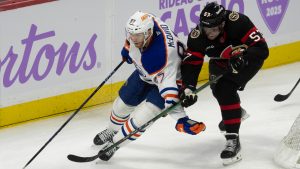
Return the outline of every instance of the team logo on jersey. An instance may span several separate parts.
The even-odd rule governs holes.
[[[231,56],[244,53],[247,48],[248,48],[248,46],[244,44],[236,46],[228,45],[230,46],[228,46],[221,52],[220,57],[224,59],[230,59]]]
[[[229,20],[234,21],[238,20],[239,18],[239,13],[238,13],[234,11],[232,11],[229,15]]]
[[[200,30],[199,30],[195,28],[196,29],[193,29],[190,36],[192,37],[190,38],[195,38],[199,37],[200,33],[201,33]]]

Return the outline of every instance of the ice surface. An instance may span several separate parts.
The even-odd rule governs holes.
[[[241,104],[251,116],[242,123],[240,134],[243,161],[230,166],[224,167],[219,157],[225,143],[224,137],[218,130],[217,125],[221,118],[220,109],[209,88],[202,91],[198,94],[199,98],[198,102],[187,110],[188,115],[194,119],[206,123],[207,127],[206,131],[198,135],[193,136],[177,132],[174,127],[176,122],[170,117],[160,119],[138,140],[118,150],[114,157],[108,163],[98,160],[88,163],[75,163],[68,160],[66,155],[73,154],[87,156],[96,154],[101,147],[92,146],[93,136],[105,128],[110,114],[111,103],[87,109],[79,113],[55,138],[36,158],[27,168],[32,169],[142,169],[215,169],[223,168],[230,169],[281,169],[272,162],[273,155],[281,140],[288,132],[295,119],[300,112],[300,87],[296,88],[293,94],[286,101],[276,103],[273,99],[276,94],[287,94],[292,88],[300,76],[300,62],[291,64],[261,71],[248,84],[244,92],[240,92]],[[30,122],[12,127],[0,129],[0,169],[21,169],[70,116],[66,115]]]

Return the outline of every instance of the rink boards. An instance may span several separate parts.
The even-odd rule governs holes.
[[[161,1],[157,2],[147,1],[132,1],[132,6],[125,1],[117,0],[112,1],[108,0],[101,1],[91,0],[88,4],[81,0],[74,0],[71,2],[67,0],[1,12],[0,18],[3,23],[0,30],[1,81],[0,96],[0,127],[18,123],[30,120],[76,110],[94,90],[107,76],[121,60],[120,51],[124,42],[124,25],[131,14],[138,9],[153,12],[173,28],[180,38],[186,41],[188,32],[192,29],[197,21],[196,17],[203,6],[205,2],[193,1]],[[270,47],[270,57],[265,61],[264,69],[300,60],[300,23],[294,21],[294,16],[299,16],[299,10],[295,7],[300,6],[300,2],[296,1],[279,4],[264,1],[260,4],[253,1],[237,0],[225,1],[220,1],[227,9],[234,9],[247,14],[264,34]],[[92,106],[114,100],[120,87],[133,70],[133,66],[125,64],[115,74],[85,106]],[[206,80],[208,76],[207,61],[206,59],[199,80]],[[266,15],[263,11],[270,11]],[[271,16],[276,17],[273,21]],[[124,10],[124,6],[129,7]]]

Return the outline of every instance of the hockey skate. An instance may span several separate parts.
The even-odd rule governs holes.
[[[220,156],[223,161],[223,165],[226,166],[237,162],[241,160],[242,158],[240,152],[241,148],[239,140],[239,138],[238,134],[234,133],[226,133],[225,136],[227,140],[225,147],[226,148],[222,151]]]
[[[109,148],[110,147],[114,144],[112,140],[109,140],[103,148],[103,149],[100,150],[98,154],[99,154],[99,158],[104,161],[108,161],[114,154],[119,148],[120,147],[115,147],[111,149],[104,153],[103,153],[105,149]]]
[[[108,129],[107,129],[103,130],[103,131],[99,133],[95,136],[93,141],[95,145],[102,145],[107,142],[107,141],[112,140],[113,136],[117,133],[113,131]]]
[[[249,117],[251,116],[246,112],[246,110],[242,108],[240,109],[242,109],[241,120],[242,121],[243,121]],[[218,126],[221,133],[225,132],[226,130],[225,131],[225,126],[223,122],[223,120],[220,121]]]

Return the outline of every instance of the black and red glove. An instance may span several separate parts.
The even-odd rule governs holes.
[[[181,104],[184,107],[188,107],[194,104],[197,100],[198,96],[192,92],[195,90],[195,87],[188,87],[183,89],[182,89],[180,93],[180,100],[182,101]]]
[[[247,65],[247,61],[244,56],[245,56],[246,52],[246,50],[242,49],[243,50],[238,50],[232,51],[231,56],[229,60],[229,65],[232,72],[233,73],[237,74],[238,73]]]

